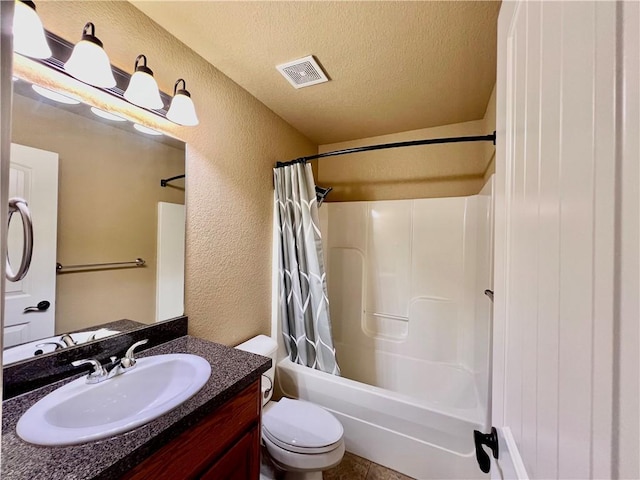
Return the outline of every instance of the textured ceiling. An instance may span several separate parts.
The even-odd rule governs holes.
[[[500,2],[462,1],[436,2],[375,1],[371,2],[296,1],[290,2],[256,2],[132,1],[134,5],[315,142],[323,144],[479,119],[483,117],[495,81],[496,59],[496,30]],[[311,54],[315,55],[330,77],[331,82],[295,90],[280,74],[274,66]],[[192,91],[194,100],[207,92]]]

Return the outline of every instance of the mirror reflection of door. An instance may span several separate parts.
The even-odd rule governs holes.
[[[56,153],[15,144],[11,144],[11,151],[9,197],[22,197],[27,201],[33,219],[34,239],[34,251],[30,270],[25,278],[17,282],[6,282],[5,318],[4,329],[4,347],[11,346],[53,335],[55,326],[56,268],[58,181],[58,154]],[[20,217],[14,214],[9,228],[8,237],[8,255],[12,265],[17,264],[22,253],[23,232]],[[50,303],[48,308],[32,308],[45,301]]]

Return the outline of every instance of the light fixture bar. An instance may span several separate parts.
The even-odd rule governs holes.
[[[45,34],[49,42],[49,45],[52,51],[52,56],[45,59],[38,59],[32,58],[31,60],[38,62],[66,75],[70,77],[69,73],[64,70],[64,63],[70,58],[74,45],[65,39],[45,30]],[[128,86],[131,75],[128,73],[112,65],[112,71],[116,82],[116,86],[111,88],[100,89],[124,101],[128,101],[124,98],[124,92]],[[172,96],[164,92],[160,91],[160,96],[165,107],[158,109],[146,110],[166,119],[167,110],[165,109],[171,104]]]

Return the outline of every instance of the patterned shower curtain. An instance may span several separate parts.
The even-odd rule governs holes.
[[[276,223],[279,235],[279,315],[286,347],[292,361],[324,372],[340,375],[331,333],[331,327],[322,246],[315,187],[311,165],[303,162],[274,169],[276,213]]]

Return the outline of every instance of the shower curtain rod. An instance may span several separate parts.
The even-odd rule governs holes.
[[[276,162],[276,168],[277,168],[321,158],[343,155],[362,152],[402,147],[438,144],[490,141],[495,145],[496,139],[496,134],[495,130],[492,134],[480,136],[454,137],[409,141],[350,148],[303,157],[287,162]]]
[[[178,179],[181,179],[186,177],[186,174],[183,174],[175,176],[169,178],[163,179],[160,180],[160,185],[161,187],[165,187],[169,184],[168,183]]]

